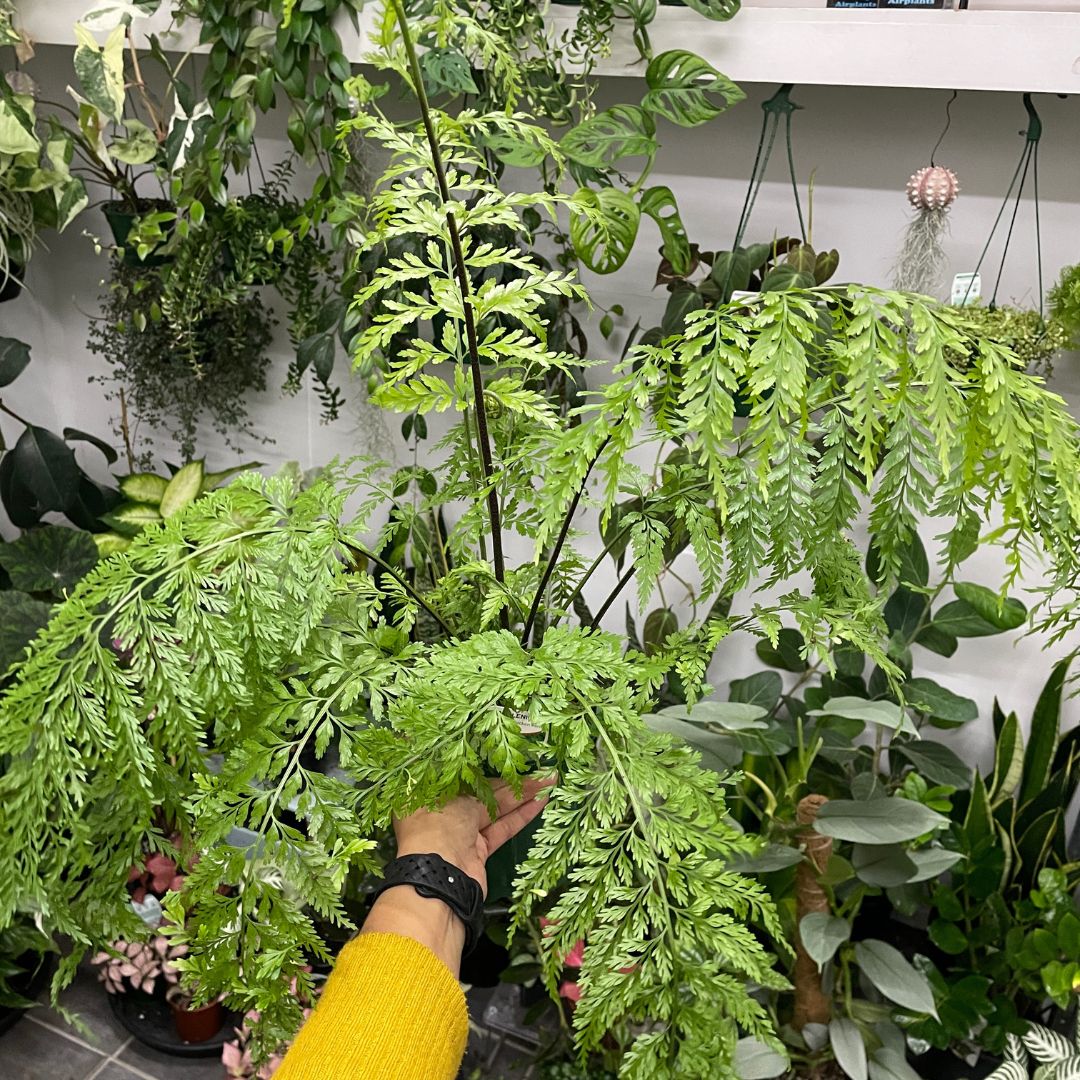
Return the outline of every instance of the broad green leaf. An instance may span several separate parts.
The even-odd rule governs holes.
[[[15,589],[30,593],[52,593],[60,596],[89,572],[97,562],[98,551],[90,535],[80,530],[52,525],[26,531],[16,540],[0,546],[0,564],[7,572]]]
[[[972,700],[958,695],[928,678],[916,677],[908,680],[903,686],[904,695],[909,704],[918,711],[954,724],[963,724],[978,718],[978,705]]]
[[[120,492],[129,500],[136,503],[159,506],[169,485],[169,479],[150,473],[135,473],[122,478],[119,483]]]
[[[836,717],[858,721],[895,731],[903,727],[906,719],[906,712],[897,703],[879,700],[872,701],[852,696],[840,696],[829,700],[819,709],[810,710],[808,716]]]
[[[102,515],[101,521],[120,534],[127,537],[135,536],[149,525],[158,524],[163,520],[157,506],[139,503],[125,503]]]
[[[778,673],[771,671],[763,671],[742,679],[732,680],[729,691],[729,699],[734,702],[756,705],[767,712],[771,712],[776,708],[783,690],[783,679]]]
[[[841,1017],[831,1021],[829,1025],[829,1036],[831,1048],[838,1064],[850,1080],[868,1080],[868,1067],[866,1049],[860,1028],[852,1019]]]
[[[14,338],[0,337],[0,387],[6,386],[13,382],[22,372],[30,362],[30,350],[28,345]]]
[[[244,472],[262,467],[264,463],[259,461],[252,461],[223,470],[204,473],[202,490],[204,493],[220,486],[227,480]],[[427,495],[435,492],[428,491]]]
[[[912,532],[907,541],[894,553],[899,563],[897,578],[901,585],[924,587],[928,585],[930,565],[928,557],[918,533]],[[867,575],[874,581],[880,581],[884,575],[884,567],[876,537],[871,539],[867,552],[866,565]]]
[[[112,121],[117,123],[121,120],[125,97],[124,57],[125,27],[119,24],[109,34],[104,47],[99,46],[91,33],[83,26],[76,24],[75,33],[77,44],[73,60],[75,71],[79,79],[83,97]]]
[[[714,21],[727,21],[734,17],[740,9],[740,0],[685,0],[686,6]]]
[[[667,608],[658,608],[649,613],[646,618],[642,632],[642,639],[646,655],[652,655],[659,651],[669,636],[678,630],[678,619],[673,611]]]
[[[651,162],[658,145],[654,137],[655,127],[650,115],[636,106],[618,105],[601,112],[572,128],[559,142],[560,149],[571,160],[592,168],[605,170],[614,167],[617,162],[629,157],[642,157]]]
[[[955,654],[959,644],[958,638],[937,627],[932,621],[920,630],[914,639],[916,643],[939,655],[948,658]]]
[[[419,59],[425,83],[437,92],[443,90],[453,94],[479,94],[480,90],[475,81],[470,63],[464,54],[455,49],[446,47],[436,47],[427,50]]]
[[[1035,706],[1024,758],[1022,783],[1020,789],[1019,801],[1021,806],[1025,805],[1042,792],[1048,781],[1055,751],[1059,740],[1061,706],[1064,683],[1073,659],[1071,655],[1057,663],[1041,692]]]
[[[0,590],[0,674],[4,673],[20,656],[24,648],[49,621],[52,611],[52,605],[33,598],[15,589]]]
[[[927,932],[932,942],[940,949],[948,955],[960,955],[968,949],[968,940],[966,934],[955,923],[945,920],[937,919],[930,922]]]
[[[889,630],[902,636],[905,642],[910,641],[921,625],[930,602],[925,594],[916,592],[901,585],[896,588],[886,603],[883,612]]]
[[[702,766],[717,772],[728,772],[740,765],[742,760],[742,749],[727,735],[711,732],[679,718],[662,714],[645,714],[641,718],[650,729],[672,735],[687,743],[701,754]]]
[[[183,466],[170,480],[162,496],[160,504],[160,515],[166,520],[193,502],[202,491],[205,471],[203,461],[199,460]]]
[[[748,1037],[739,1039],[736,1044],[732,1064],[735,1075],[741,1080],[771,1080],[785,1075],[790,1067],[790,1062],[786,1057],[758,1040]]]
[[[1006,631],[1018,628],[1025,622],[1027,615],[1026,607],[1018,600],[1008,597],[1003,600],[998,594],[982,585],[961,582],[953,584],[954,591],[959,599],[967,603],[985,620],[999,630]]]
[[[895,1049],[888,1047],[882,1047],[874,1052],[868,1064],[869,1074],[869,1080],[921,1080],[918,1074],[908,1064],[904,1055]]]
[[[927,977],[919,971],[893,946],[877,939],[868,939],[855,943],[855,959],[865,975],[883,996],[909,1011],[937,1016],[932,990]]]
[[[757,656],[766,664],[785,670],[800,673],[806,671],[809,665],[802,654],[805,648],[805,641],[800,631],[786,627],[780,630],[776,646],[767,640],[759,640],[756,645]]]
[[[904,757],[915,769],[919,774],[932,783],[946,785],[962,790],[969,788],[972,782],[972,768],[947,746],[925,739],[906,742],[893,742],[890,746],[890,754],[898,754]]]
[[[799,923],[799,938],[806,952],[820,969],[831,960],[837,949],[850,938],[851,927],[848,921],[824,912],[813,912],[803,916]]]
[[[994,807],[1013,796],[1023,775],[1025,750],[1023,734],[1017,714],[1011,713],[1005,717],[995,743],[995,755],[994,768],[989,793],[991,803]]]
[[[110,142],[111,155],[117,160],[130,165],[146,164],[154,160],[159,150],[159,145],[152,131],[138,119],[130,118],[123,123],[127,134]]]
[[[896,796],[862,802],[851,800],[830,800],[820,809],[815,825],[816,832],[837,839],[866,844],[895,844],[914,839],[948,824],[948,819],[919,803]]]
[[[81,474],[72,451],[65,441],[46,429],[28,424],[8,457],[21,485],[31,494],[39,512],[64,512],[77,497]]]
[[[1004,632],[1001,627],[985,619],[967,601],[958,599],[942,606],[934,615],[931,625],[941,632],[956,638],[991,636]]]
[[[710,724],[734,732],[749,730],[763,730],[768,726],[763,720],[768,714],[760,706],[742,703],[710,700],[698,702],[693,707],[677,706],[661,711],[665,714],[674,714],[699,724]]]
[[[594,272],[604,274],[618,270],[628,258],[638,231],[640,213],[637,203],[626,193],[613,186],[596,192],[581,188],[574,196],[574,203],[587,202],[593,212],[588,215],[579,212],[572,217],[570,225],[570,237],[575,250],[585,265]]]
[[[684,127],[693,127],[710,121],[746,96],[740,88],[696,53],[684,50],[670,50],[653,58],[646,71],[646,81],[649,89],[642,102],[642,107]]]
[[[913,880],[917,872],[916,864],[902,846],[895,844],[884,845],[876,844],[855,844],[852,853],[852,863],[857,877],[866,884],[877,887],[892,888]]]
[[[660,230],[663,243],[662,252],[676,275],[688,274],[691,266],[691,248],[684,224],[681,219],[674,194],[668,186],[652,186],[642,194],[639,205],[640,211],[653,219]]]
[[[916,873],[908,883],[917,883],[935,879],[962,860],[964,856],[959,852],[952,851],[942,848],[924,848],[908,852],[908,858],[916,865]]]
[[[0,154],[15,156],[22,154],[35,154],[41,146],[32,129],[28,129],[6,98],[0,96]],[[23,109],[23,116],[30,117]]]
[[[728,869],[741,873],[767,873],[788,868],[801,862],[805,856],[798,849],[790,845],[769,843],[759,852],[753,855],[737,855],[728,864]]]
[[[63,432],[63,438],[68,441],[85,442],[91,445],[101,452],[109,465],[114,464],[118,459],[118,453],[113,447],[98,436],[70,427],[64,427]]]

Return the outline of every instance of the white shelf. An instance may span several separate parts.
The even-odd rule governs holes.
[[[939,10],[908,11],[746,6],[730,23],[711,23],[688,9],[663,6],[649,30],[655,52],[690,47],[737,82],[749,82],[1072,93],[1080,93],[1080,11]],[[73,43],[72,24],[89,5],[87,0],[17,0],[18,24],[41,43]],[[640,77],[644,72],[627,28],[620,27],[610,56],[600,62],[599,71],[603,75]],[[356,62],[369,51],[368,36],[374,13],[371,5],[363,13],[359,35],[346,20],[340,27],[346,54]],[[577,9],[552,4],[549,19],[557,30],[570,28]],[[166,48],[190,48],[196,31],[192,25],[181,36],[163,39]],[[169,26],[167,16],[140,23],[140,30],[161,33]]]
[[[685,9],[662,7],[649,31],[654,51],[691,48],[736,82],[750,82],[1047,92],[1080,92],[1080,12],[934,11],[773,8],[745,6],[730,23],[711,23]],[[633,43],[621,38],[600,68],[607,75],[642,74]],[[572,9],[553,8],[553,21],[570,25]]]

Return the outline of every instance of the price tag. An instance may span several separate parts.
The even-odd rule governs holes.
[[[951,305],[960,307],[977,305],[981,298],[981,275],[977,273],[959,273],[954,276],[951,291]]]

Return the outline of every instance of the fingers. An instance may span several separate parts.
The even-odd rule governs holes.
[[[522,786],[523,792],[522,798],[518,799],[513,790],[506,781],[498,780],[493,782],[492,788],[498,811],[499,818],[516,809],[521,803],[533,800],[543,789],[556,783],[558,777],[554,776],[539,778],[529,778],[524,781]]]
[[[489,855],[516,835],[541,813],[547,802],[546,798],[539,799],[534,796],[515,805],[494,822],[481,830],[481,834],[486,842]],[[549,786],[554,780],[542,783],[537,782],[537,790],[544,786]]]

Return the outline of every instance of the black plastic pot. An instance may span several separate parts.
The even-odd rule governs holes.
[[[6,274],[0,280],[0,303],[16,299],[21,293],[23,288],[23,280],[25,273],[25,265],[9,262]]]
[[[141,259],[135,247],[129,247],[127,241],[138,218],[155,210],[170,209],[170,204],[160,200],[146,200],[140,202],[137,209],[133,209],[130,205],[122,202],[107,203],[102,209],[111,230],[115,244],[124,250],[123,259],[124,264],[129,266],[158,267],[172,260],[167,256],[148,254],[145,259]]]
[[[109,1000],[113,1013],[124,1028],[142,1044],[160,1052],[179,1057],[219,1057],[224,1043],[235,1036],[235,1030],[243,1019],[237,1014],[221,1009],[222,1022],[219,1029],[212,1037],[200,1042],[186,1042],[178,1032],[172,1007],[167,1000],[163,986],[153,995],[130,989],[121,994],[109,994]]]
[[[15,962],[24,971],[8,978],[8,984],[12,991],[31,1001],[36,1000],[45,988],[55,969],[55,959],[52,954],[41,955],[31,952],[18,958]],[[26,1009],[3,1007],[0,1011],[0,1035],[4,1034],[26,1014]]]

